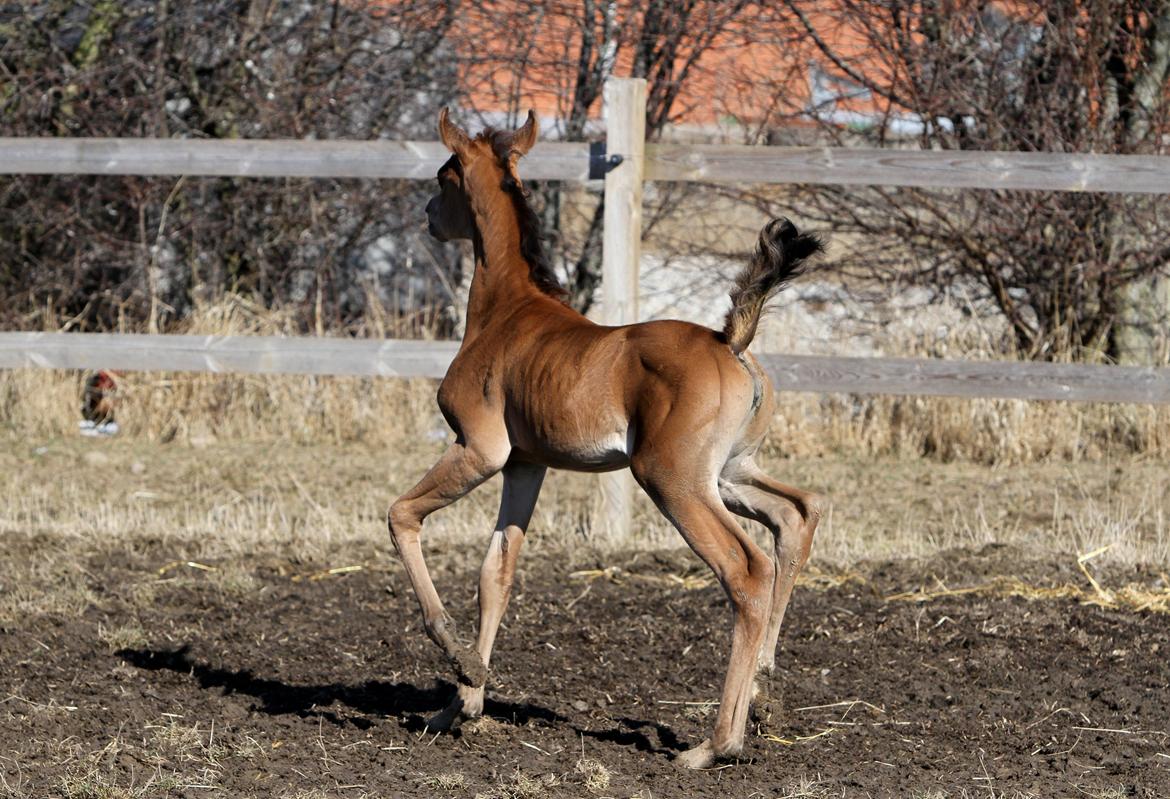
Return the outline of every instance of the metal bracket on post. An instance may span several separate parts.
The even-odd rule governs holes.
[[[592,180],[603,179],[607,173],[623,162],[623,156],[619,154],[607,155],[607,147],[604,141],[590,142],[588,179]]]

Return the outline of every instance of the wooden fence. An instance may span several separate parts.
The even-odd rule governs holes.
[[[644,181],[787,183],[1146,193],[1170,193],[1170,157],[1048,153],[891,150],[644,143],[645,80],[615,78],[606,85],[607,154],[622,159],[606,176],[603,274],[605,322],[620,323],[637,319],[641,193]],[[99,174],[430,179],[449,154],[438,142],[0,138],[0,174]],[[25,334],[0,334],[0,368],[22,367],[181,370],[440,377],[458,346],[451,342]],[[900,359],[829,358],[767,354],[759,355],[780,390],[1153,403],[1170,403],[1170,370],[1077,365]],[[587,143],[542,142],[524,159],[523,174],[532,179],[583,181],[598,173]],[[615,536],[628,532],[633,485],[628,476],[605,477],[606,523]]]

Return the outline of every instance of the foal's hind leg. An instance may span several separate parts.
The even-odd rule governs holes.
[[[635,475],[662,512],[672,521],[689,545],[711,568],[721,583],[733,606],[734,622],[731,653],[715,727],[712,737],[680,755],[677,760],[681,765],[692,768],[708,768],[717,758],[735,756],[742,750],[757,657],[768,623],[774,572],[773,563],[750,538],[726,509],[707,479],[688,479],[668,472],[656,474],[654,468],[634,462]]]
[[[501,469],[506,461],[508,453],[506,446],[493,450],[476,448],[463,441],[456,441],[418,484],[395,502],[388,513],[388,522],[393,542],[401,557],[421,608],[427,634],[444,652],[451,661],[460,683],[472,686],[482,686],[486,679],[486,669],[477,652],[458,643],[454,634],[454,623],[442,604],[423,559],[420,540],[422,522],[427,516],[459,499]]]
[[[776,579],[773,587],[771,610],[766,632],[758,657],[758,671],[769,675],[773,670],[779,633],[796,578],[808,558],[817,525],[827,503],[823,497],[780,483],[763,472],[749,459],[727,467],[720,479],[720,495],[727,507],[736,514],[762,522],[774,536],[773,562],[776,568]]]
[[[504,468],[502,499],[498,518],[481,571],[479,586],[479,630],[477,650],[485,668],[489,668],[492,651],[498,627],[507,606],[520,550],[546,471],[544,466],[513,463]],[[434,731],[450,729],[460,718],[474,718],[482,713],[485,685],[471,686],[461,682],[456,696],[448,707],[428,720],[427,727]]]

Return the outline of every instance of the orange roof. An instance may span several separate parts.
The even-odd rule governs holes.
[[[684,51],[674,60],[674,76],[687,72],[672,106],[670,121],[676,127],[712,128],[807,122],[812,112],[843,124],[868,124],[891,113],[888,102],[857,83],[841,78],[841,71],[829,63],[799,20],[781,8],[760,9],[757,4],[733,14],[725,9],[731,4],[710,0],[699,5],[688,25],[691,42],[711,19],[721,27],[692,64]],[[610,14],[616,31],[605,51],[615,76],[631,75],[635,45],[629,32],[640,28],[646,4],[622,0],[483,0],[463,6],[446,38],[457,52],[458,80],[472,110],[497,123],[518,121],[526,110],[533,107],[546,123],[567,117],[572,104],[584,31],[589,29],[596,40],[602,39],[600,15],[591,27],[582,24],[588,9]],[[872,45],[872,36],[831,0],[806,11],[809,25],[866,80],[879,85],[891,83],[896,66]],[[1004,0],[991,6],[1018,16],[1020,3]],[[589,118],[598,120],[602,115],[600,98],[590,105]],[[918,125],[910,115],[894,113],[894,121]],[[592,45],[595,60],[607,46],[598,41]],[[394,0],[366,0],[376,4],[389,4]]]
[[[688,65],[685,51],[674,61],[675,76],[687,69],[686,78],[671,108],[671,123],[681,126],[710,127],[729,122],[750,126],[784,117],[794,119],[807,113],[814,98],[821,103],[832,93],[835,107],[845,107],[857,113],[877,113],[875,100],[861,88],[830,79],[819,65],[820,52],[794,19],[779,12],[755,9],[719,18],[721,4],[712,2],[707,9],[723,26],[695,61]],[[563,0],[527,4],[518,0],[488,0],[462,12],[449,36],[459,52],[459,79],[473,109],[490,117],[502,114],[514,121],[531,106],[544,119],[563,119],[571,107],[582,37],[583,3]],[[863,33],[834,22],[833,15],[822,11],[810,15],[810,23],[831,35],[834,46],[848,58],[860,61],[872,77],[886,72],[868,56]],[[632,71],[634,43],[620,36],[610,44],[614,75],[627,77]],[[638,28],[645,4],[620,0],[611,5],[616,20],[625,28]],[[590,118],[601,117],[600,100],[590,108]],[[697,33],[703,24],[694,24]]]

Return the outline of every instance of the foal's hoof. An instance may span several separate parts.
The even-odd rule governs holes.
[[[675,761],[680,767],[691,769],[702,769],[709,768],[715,764],[717,757],[713,746],[710,740],[704,740],[700,745],[678,754]]]

